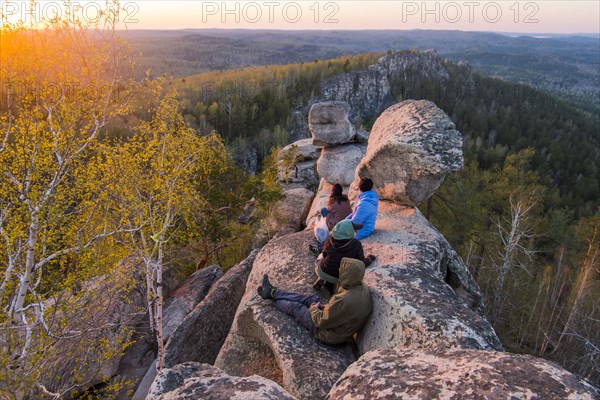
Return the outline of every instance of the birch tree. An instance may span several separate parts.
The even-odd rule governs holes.
[[[511,196],[510,200],[510,220],[506,220],[504,224],[498,220],[495,225],[498,230],[498,236],[502,243],[496,259],[493,264],[497,270],[497,278],[493,302],[493,309],[491,315],[492,322],[498,321],[505,300],[506,292],[505,286],[508,273],[513,268],[519,268],[527,271],[527,266],[524,262],[524,260],[531,262],[535,251],[529,247],[533,234],[533,229],[530,219],[530,215],[538,202],[536,193],[532,193],[525,197]]]
[[[48,350],[48,343],[41,342],[43,337],[61,341],[64,333],[55,332],[46,320],[47,310],[46,300],[73,282],[73,273],[91,277],[102,271],[86,272],[85,268],[99,267],[92,262],[87,266],[75,261],[84,259],[103,242],[126,229],[115,220],[107,187],[110,178],[106,172],[99,146],[99,137],[111,121],[128,112],[128,97],[119,97],[118,88],[127,87],[132,94],[128,74],[131,70],[128,48],[117,38],[114,28],[115,17],[115,8],[99,15],[96,28],[73,19],[48,21],[44,29],[27,29],[22,24],[3,22],[0,38],[0,83],[3,97],[0,108],[0,329],[2,335],[2,364],[17,375],[39,360],[43,352]],[[16,393],[24,394],[30,388],[9,382]],[[72,272],[64,268],[70,261],[77,264]],[[119,256],[116,249],[111,255]],[[81,333],[72,331],[69,336]]]
[[[196,190],[194,180],[206,170],[219,169],[226,157],[225,147],[218,136],[214,134],[202,137],[197,136],[186,124],[178,109],[179,104],[173,94],[167,96],[151,110],[153,115],[150,121],[140,123],[133,137],[114,149],[110,169],[114,178],[112,191],[119,204],[120,223],[129,230],[128,241],[131,249],[145,265],[148,308],[151,328],[158,350],[157,368],[161,369],[164,363],[163,312],[163,297],[162,276],[166,261],[166,252],[174,247],[179,234],[190,240],[196,234],[193,223],[196,214],[208,205],[203,195]]]

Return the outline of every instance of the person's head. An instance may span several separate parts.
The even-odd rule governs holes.
[[[343,187],[338,183],[336,183],[333,187],[332,191],[332,195],[337,196],[339,196],[343,194]]]
[[[372,190],[373,186],[373,182],[372,179],[368,178],[361,178],[360,182],[359,183],[359,188],[361,192],[366,192]]]
[[[365,264],[361,261],[356,259],[343,257],[340,264],[338,286],[348,290],[353,287],[361,285],[365,274]]]
[[[331,195],[329,199],[328,204],[330,205],[337,201],[339,203],[343,202],[348,200],[346,195],[343,194],[343,188],[341,184],[337,183],[333,186],[333,187]]]
[[[350,220],[343,220],[336,224],[331,233],[333,238],[337,240],[348,240],[354,238],[354,226]]]

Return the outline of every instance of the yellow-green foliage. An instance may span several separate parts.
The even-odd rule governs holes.
[[[134,290],[144,290],[145,280],[137,262],[119,262],[147,243],[152,257],[153,243],[173,241],[167,253],[184,245],[185,240],[203,235],[202,226],[210,220],[214,199],[199,190],[199,183],[208,177],[215,181],[234,168],[218,135],[199,136],[189,129],[178,111],[179,103],[171,96],[162,97],[156,84],[139,85],[122,77],[128,70],[128,56],[111,30],[92,33],[82,26],[58,21],[47,30],[29,31],[21,27],[3,26],[1,35],[0,70],[3,88],[20,89],[11,93],[10,103],[2,103],[0,119],[0,276],[2,286],[0,301],[0,396],[39,398],[43,390],[60,394],[79,390],[95,378],[108,381],[111,377],[99,376],[104,362],[120,357],[129,344],[131,332],[125,323],[146,307],[133,301],[140,297]],[[142,100],[137,104],[146,110],[130,120],[135,129],[117,140],[109,140],[106,130],[118,116],[125,120],[133,108],[127,96],[143,91],[151,93],[141,97],[155,102],[147,107]],[[232,234],[227,227],[218,238],[206,240],[208,251]],[[245,199],[231,189],[230,193],[237,203]],[[237,205],[229,210],[229,221],[236,217]],[[245,246],[236,241],[239,258]],[[209,257],[202,248],[198,257]],[[161,218],[170,212],[172,219]],[[121,318],[117,325],[111,318]]]

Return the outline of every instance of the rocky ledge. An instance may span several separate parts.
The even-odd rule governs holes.
[[[447,350],[394,350],[375,350],[366,354],[357,362],[348,368],[329,394],[328,399],[333,400],[399,399],[403,398],[422,399],[567,399],[592,400],[600,398],[600,392],[588,383],[551,362],[527,355],[518,355],[500,352],[461,349]]]

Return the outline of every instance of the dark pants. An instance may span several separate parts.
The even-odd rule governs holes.
[[[320,302],[320,298],[315,295],[307,295],[288,292],[276,289],[273,294],[273,303],[277,309],[295,318],[298,322],[312,333],[314,334],[315,327],[310,314],[309,307],[312,303],[316,303]]]

